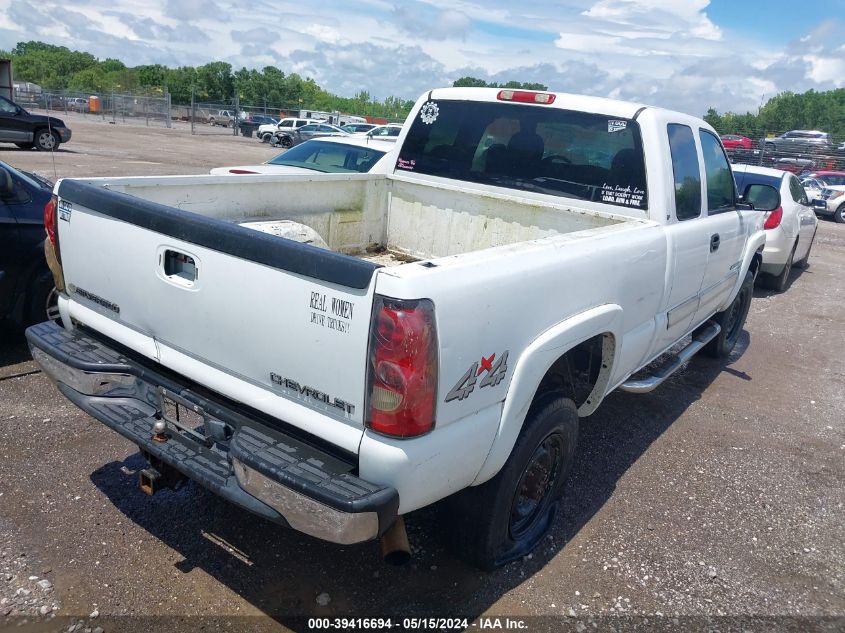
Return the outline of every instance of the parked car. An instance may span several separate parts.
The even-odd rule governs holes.
[[[324,137],[346,137],[350,136],[347,132],[336,126],[325,123],[310,123],[290,131],[277,131],[271,139],[271,144],[275,146],[291,147],[307,140]]]
[[[820,197],[822,191],[826,186],[823,180],[811,177],[804,175],[806,176],[799,177],[801,183],[811,204],[812,205],[815,200]]]
[[[368,139],[328,137],[306,141],[282,153],[260,165],[251,165],[213,168],[210,173],[214,175],[241,174],[281,174],[304,173],[311,171],[326,173],[369,173],[384,156],[396,146],[392,143],[377,141],[369,141]]]
[[[0,97],[0,142],[13,143],[22,149],[28,149],[34,147],[42,151],[55,151],[61,143],[67,143],[71,137],[71,131],[62,120],[55,117],[28,113],[25,109],[4,97]]]
[[[47,247],[60,255],[62,326],[44,323],[26,330],[32,355],[69,401],[140,447],[149,464],[139,475],[149,493],[187,476],[244,509],[324,540],[346,545],[381,538],[386,552],[399,555],[407,541],[402,515],[441,501],[439,525],[456,553],[486,570],[526,557],[554,527],[568,473],[575,461],[579,425],[616,387],[637,394],[653,390],[698,352],[727,359],[741,337],[765,240],[764,212],[738,203],[732,170],[714,129],[698,117],[639,104],[572,94],[486,88],[447,88],[425,91],[411,111],[387,173],[250,177],[249,187],[229,176],[62,179],[57,205],[73,205],[73,223],[57,220]],[[321,237],[327,249],[258,230],[274,223],[300,223]],[[656,374],[633,377],[670,349]],[[769,185],[752,185],[745,194],[763,203],[763,193]],[[677,511],[672,498],[657,513]],[[484,146],[491,134],[503,142]],[[191,512],[190,494],[181,505]]]
[[[364,133],[358,133],[357,136],[365,136],[368,138],[389,141],[396,141],[402,129],[401,125],[388,124],[386,125],[378,126]]]
[[[236,117],[241,121],[247,118],[247,112],[241,111],[236,114],[236,110],[219,110],[217,113],[210,115],[208,119],[208,124],[215,126],[234,127],[234,124]]]
[[[67,108],[72,111],[86,113],[89,111],[89,102],[87,98],[77,97],[67,98]]]
[[[795,174],[800,174],[817,168],[815,159],[796,157],[782,157],[771,161],[771,167],[778,170],[789,172]]]
[[[798,176],[801,182],[804,187],[808,197],[812,204],[815,200],[820,199],[822,191],[829,186],[845,185],[845,171],[840,171],[825,170],[821,171],[806,172]]]
[[[821,170],[819,171],[810,172],[804,175],[805,178],[811,178],[820,181],[825,185],[838,186],[845,185],[845,171],[829,170]]]
[[[280,119],[277,124],[263,124],[257,129],[257,134],[261,141],[269,143],[277,132],[290,132],[305,125],[312,124],[318,124],[322,122],[314,119],[290,117]]]
[[[845,185],[827,185],[820,193],[818,197],[813,202],[813,207],[816,214],[833,219],[836,223],[845,223]]]
[[[775,151],[781,152],[804,153],[818,153],[831,152],[835,149],[828,133],[816,130],[792,130],[778,136],[764,140],[764,149],[770,152]]]
[[[363,132],[367,132],[377,127],[376,124],[364,123],[349,123],[339,127],[350,134],[354,134]]]
[[[248,114],[245,119],[239,122],[239,129],[242,135],[250,138],[261,126],[265,125],[274,126],[278,124],[278,120],[268,115],[256,114]]]
[[[752,150],[754,146],[754,142],[749,138],[741,135],[725,134],[720,136],[723,144],[726,150],[735,150],[737,149]]]
[[[816,232],[818,221],[805,191],[797,177],[791,173],[759,166],[738,164],[733,166],[738,191],[744,195],[751,185],[768,185],[776,190],[777,199],[770,199],[774,192],[764,191],[766,199],[744,197],[744,201],[757,205],[763,203],[774,209],[767,214],[764,224],[766,240],[758,282],[764,287],[780,292],[785,289],[791,269],[795,266],[807,265]]]
[[[44,207],[52,197],[53,183],[35,174],[19,170],[0,160],[0,320],[6,320],[17,326],[32,324],[57,317],[57,296],[52,275],[45,260],[44,243],[46,236],[44,228]]]

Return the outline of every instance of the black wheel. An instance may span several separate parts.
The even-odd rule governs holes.
[[[260,140],[264,143],[270,143],[272,139],[272,134],[270,133],[265,133],[261,135],[261,139]]]
[[[557,392],[551,392],[536,398],[530,409],[521,433],[506,463],[496,476],[482,485],[466,489],[445,500],[440,506],[447,543],[454,552],[471,564],[485,570],[492,570],[531,552],[548,532],[558,508],[565,480],[574,459],[578,430],[578,415],[574,403]]]
[[[30,143],[15,143],[16,146],[21,149],[25,149],[27,150],[32,148],[34,144]]]
[[[60,143],[60,139],[57,133],[54,131],[44,128],[36,131],[35,134],[34,143],[35,147],[41,151],[53,151],[59,148]]]
[[[34,324],[49,320],[55,321],[59,320],[58,301],[58,292],[55,287],[52,273],[48,270],[37,274],[34,279],[28,296],[26,318],[28,324]]]
[[[715,358],[724,358],[728,357],[738,341],[749,310],[753,292],[754,278],[749,270],[736,297],[726,310],[715,315],[711,320],[721,326],[721,332],[700,351],[705,355]]]
[[[793,266],[798,267],[805,269],[809,267],[809,261],[811,252],[816,234],[817,229],[812,236],[810,242],[807,252],[803,258],[797,262],[794,263]]]
[[[837,223],[845,223],[845,204],[842,204],[835,212],[833,216],[833,220]]]
[[[793,265],[795,251],[797,247],[797,242],[796,242],[781,273],[774,275],[764,274],[759,276],[760,285],[765,288],[780,293],[786,289],[787,282]]]
[[[290,148],[293,144],[292,138],[289,136],[282,136],[279,142],[282,147],[285,148]]]

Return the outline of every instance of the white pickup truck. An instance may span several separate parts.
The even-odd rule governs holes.
[[[442,500],[450,539],[459,553],[482,569],[495,567],[530,552],[550,527],[575,450],[579,418],[590,415],[613,389],[648,392],[698,350],[724,358],[741,335],[764,242],[763,213],[739,202],[732,173],[718,136],[706,122],[677,112],[601,98],[524,91],[446,88],[427,92],[415,105],[398,140],[390,173],[223,177],[191,176],[60,180],[45,211],[49,260],[60,290],[61,325],[47,322],[27,330],[32,354],[69,400],[140,447],[151,463],[140,482],[149,493],[186,475],[250,512],[329,541],[348,544],[379,538],[402,549],[403,514]],[[671,349],[654,374],[633,376]]]

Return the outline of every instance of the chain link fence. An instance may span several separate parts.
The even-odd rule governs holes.
[[[320,120],[337,125],[342,125],[348,122],[363,122],[367,120],[363,117],[337,112],[330,112],[311,109],[300,104],[273,104],[265,102],[258,104],[241,104],[237,98],[225,101],[209,102],[193,100],[190,106],[173,106],[174,119],[189,122],[193,135],[243,136],[250,137],[257,136],[257,130],[261,125],[274,124],[284,117],[291,117]],[[378,119],[379,124],[387,119]]]
[[[817,130],[783,130],[767,133],[763,136],[745,135],[742,129],[720,134],[729,158],[733,163],[742,163],[773,168],[791,172],[800,176],[821,171],[845,171],[845,136],[840,137]]]
[[[134,123],[148,126],[171,127],[172,123],[170,95],[166,93],[162,96],[112,93],[90,94],[71,91],[38,91],[16,90],[14,95],[16,103],[30,110],[42,111],[46,113],[76,113],[85,117],[95,117],[114,123]]]

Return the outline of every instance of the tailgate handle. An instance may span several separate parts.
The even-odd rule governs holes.
[[[166,249],[161,258],[161,263],[163,270],[165,276],[175,281],[180,280],[184,283],[193,284],[198,278],[198,267],[195,260],[192,256],[174,250]]]

